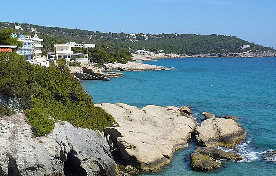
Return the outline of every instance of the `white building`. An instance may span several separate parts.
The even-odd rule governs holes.
[[[69,43],[65,43],[67,44],[55,44],[54,46],[55,58],[57,59],[62,58],[69,59],[70,61],[71,56],[73,53],[72,49],[71,51],[72,45]]]
[[[41,58],[42,56],[42,50],[41,50],[43,47],[44,46],[40,43],[44,40],[39,38],[38,37],[36,33],[33,38],[32,37],[34,44],[33,42],[33,47],[34,51],[33,49],[34,54],[34,58]]]
[[[69,62],[72,61],[81,62],[79,63],[85,64],[89,62],[88,55],[89,54],[76,53],[74,54],[72,50],[72,47],[90,48],[94,48],[95,46],[95,44],[78,44],[74,42],[69,42],[71,43],[61,44],[55,44],[54,47],[55,59],[64,58]],[[51,53],[49,53],[49,54],[51,58]]]
[[[20,40],[23,44],[21,48],[20,46],[17,51],[17,55],[18,54],[23,56],[28,60],[36,58],[42,57],[42,53],[41,48],[44,46],[40,43],[44,40],[38,38],[37,34],[35,34],[34,37],[22,35],[21,34],[18,40],[19,42]]]

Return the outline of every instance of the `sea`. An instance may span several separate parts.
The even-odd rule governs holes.
[[[125,76],[121,78],[113,78],[109,81],[82,81],[81,83],[93,98],[94,103],[102,103],[106,102],[113,103],[121,102],[139,107],[143,107],[150,104],[164,106],[182,106],[187,105],[191,106],[193,112],[193,116],[198,122],[203,119],[202,112],[205,111],[214,113],[217,115],[227,115],[238,116],[238,121],[247,131],[247,139],[237,147],[237,151],[245,158],[239,162],[225,162],[220,169],[210,172],[197,172],[191,169],[190,164],[190,155],[197,146],[192,140],[189,144],[189,147],[176,152],[171,163],[163,168],[160,172],[140,175],[147,176],[151,175],[166,176],[203,176],[207,175],[234,176],[276,176],[276,162],[268,162],[263,160],[262,153],[268,150],[276,150],[276,58],[181,58],[179,59],[162,59],[143,62],[149,64],[170,67],[173,69],[166,71],[155,71],[123,72]]]

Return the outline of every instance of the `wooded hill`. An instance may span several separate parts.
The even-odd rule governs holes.
[[[137,34],[117,33],[104,33],[97,31],[91,31],[85,30],[54,27],[48,27],[23,23],[18,23],[0,22],[0,28],[10,28],[15,29],[15,25],[19,26],[23,29],[15,30],[16,34],[34,34],[35,30],[39,35],[39,37],[44,39],[43,46],[44,44],[43,52],[51,51],[54,43],[62,43],[74,41],[78,43],[95,43],[100,49],[113,48],[119,50],[123,49],[133,51],[140,49],[144,49],[155,52],[162,51],[166,53],[189,54],[188,55],[214,53],[237,53],[250,50],[253,51],[276,51],[270,47],[264,47],[238,38],[234,36],[219,35],[215,34],[209,35],[187,34],[145,34],[141,33]],[[250,45],[250,48],[242,49],[243,45]]]

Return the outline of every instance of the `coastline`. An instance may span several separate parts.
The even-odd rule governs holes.
[[[249,52],[238,53],[220,54],[209,54],[211,53],[205,54],[190,55],[184,54],[166,53],[160,53],[156,54],[152,52],[148,53],[150,54],[145,55],[141,55],[132,53],[133,59],[134,60],[148,61],[160,59],[168,59],[187,58],[267,58],[276,57],[276,53],[270,52],[253,53]]]

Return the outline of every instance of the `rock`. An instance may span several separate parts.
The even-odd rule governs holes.
[[[109,81],[109,78],[102,71],[102,70],[94,66],[86,66],[84,67],[69,67],[70,71],[70,73],[74,75],[76,77],[81,80],[100,80]]]
[[[219,118],[232,119],[236,121],[238,120],[238,116],[231,116],[225,115],[227,116],[221,116],[217,118]]]
[[[136,107],[120,103],[114,104],[104,103],[95,105],[102,108],[107,112],[112,115],[119,126],[108,128],[104,131],[108,138],[109,143],[117,149],[125,162],[131,164],[142,171],[152,171],[160,169],[163,165],[167,164],[171,161],[174,151],[187,146],[187,143],[190,138],[192,133],[196,127],[196,124],[194,120],[181,115],[179,109],[176,107],[164,107],[149,105],[141,109]]]
[[[210,119],[215,118],[215,114],[208,112],[202,112],[202,113],[205,117],[205,119]]]
[[[221,167],[221,163],[216,161],[216,160],[207,155],[199,154],[194,154],[194,152],[191,156],[191,166],[194,170],[203,171],[208,171],[216,169],[220,167]]]
[[[192,113],[192,111],[189,106],[183,106],[179,108],[180,114],[187,117],[191,117],[190,116]]]
[[[262,158],[267,161],[274,162],[276,162],[276,150],[270,150],[264,153],[263,154]]]
[[[38,137],[36,138],[32,136],[31,126],[26,123],[24,114],[16,114],[9,117],[5,116],[0,118],[0,167],[1,175],[27,175],[31,176],[40,175],[47,175],[51,176],[68,174],[73,173],[79,175],[115,175],[115,164],[109,151],[109,147],[102,135],[94,131],[86,129],[76,128],[66,122],[57,123],[52,133],[44,137]]]
[[[105,74],[107,75],[106,76],[109,78],[115,78],[122,77],[125,75],[123,73],[113,72],[109,72]]]
[[[196,134],[197,141],[201,144],[205,146],[220,146],[224,147],[233,148],[239,143],[244,140],[246,136],[246,132],[238,123],[231,119],[217,118],[211,118],[213,119],[208,119],[203,121],[199,127],[198,126],[196,130],[197,136]]]
[[[226,152],[222,150],[218,149],[214,147],[199,147],[201,148],[197,148],[191,155],[191,167],[196,170],[203,171],[208,171],[219,168],[221,166],[221,162],[218,162],[218,160],[222,160],[237,161],[242,160],[242,156],[238,154],[231,152]]]
[[[146,64],[135,62],[127,62],[126,64],[118,63],[110,63],[104,64],[106,72],[107,71],[143,71],[160,70],[169,70],[169,68],[167,68],[160,66]]]

